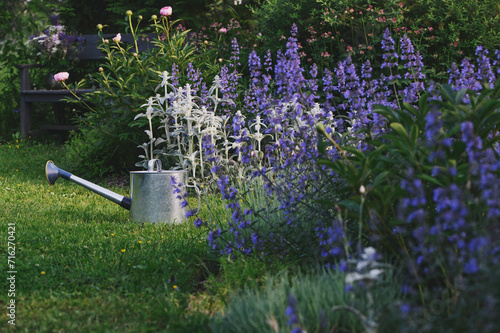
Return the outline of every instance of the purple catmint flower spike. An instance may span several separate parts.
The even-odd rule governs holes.
[[[398,55],[395,51],[395,43],[392,37],[388,28],[387,27],[384,31],[382,42],[382,50],[386,52],[383,55],[383,60],[384,60],[381,66],[381,68],[393,68],[398,66],[397,59],[398,59]]]
[[[237,39],[238,38],[234,38],[231,43],[232,48],[230,60],[231,61],[229,65],[231,67],[238,67],[242,65],[239,62],[240,49],[239,46]]]
[[[492,67],[490,60],[488,56],[488,50],[480,46],[478,46],[475,53],[477,57],[478,68],[477,73],[477,80],[482,83],[484,83],[488,85],[492,88],[494,84],[495,80],[495,76],[493,72]]]
[[[407,71],[404,76],[405,79],[411,80],[410,85],[406,88],[404,90],[403,94],[405,102],[413,103],[417,101],[421,92],[425,89],[424,84],[421,80],[426,78],[422,71],[424,65],[422,61],[422,57],[419,52],[415,52],[413,45],[410,39],[405,35],[401,39],[401,59],[406,61],[404,67]]]
[[[474,91],[480,91],[482,87],[480,83],[477,79],[477,75],[475,71],[475,66],[471,62],[469,58],[465,58],[462,60],[461,67],[460,77],[458,80],[458,85],[460,89],[470,89]]]

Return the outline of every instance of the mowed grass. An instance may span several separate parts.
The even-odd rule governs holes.
[[[1,227],[0,250],[4,277],[7,273],[7,223],[15,223],[16,317],[16,332],[44,332],[61,331],[98,332],[114,331],[127,332],[208,332],[208,318],[220,304],[220,292],[207,292],[208,280],[214,281],[220,265],[218,256],[210,252],[206,242],[206,235],[188,222],[182,225],[150,224],[139,224],[130,220],[128,211],[90,191],[63,179],[59,179],[55,186],[49,186],[45,176],[45,162],[50,159],[63,169],[65,164],[64,150],[56,146],[15,142],[0,145],[0,211]],[[1,283],[0,302],[3,309],[10,300],[7,283]],[[99,184],[123,195],[129,195],[129,188],[108,187],[104,182]],[[1,315],[0,330],[8,330],[6,313]]]

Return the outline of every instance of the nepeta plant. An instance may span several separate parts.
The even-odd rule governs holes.
[[[332,168],[336,176],[345,180],[354,189],[352,198],[331,205],[339,205],[351,213],[346,216],[363,224],[365,240],[384,247],[386,252],[405,260],[416,282],[421,285],[430,283],[446,288],[452,279],[461,274],[478,274],[487,264],[487,256],[495,251],[495,240],[499,231],[494,222],[498,215],[498,189],[500,182],[499,156],[496,149],[500,124],[498,114],[500,107],[500,80],[493,88],[483,88],[481,95],[471,90],[461,90],[456,94],[450,86],[441,87],[441,99],[429,99],[427,93],[419,99],[418,109],[408,103],[403,103],[403,109],[399,110],[379,105],[373,109],[385,117],[390,127],[389,131],[378,139],[367,139],[368,150],[362,153],[349,147],[342,147],[349,152],[347,164],[344,160],[331,161],[321,158],[320,163]],[[355,188],[362,185],[367,189],[363,194]],[[464,104],[463,97],[467,93],[471,102]],[[333,242],[330,247],[338,246],[339,242]]]
[[[441,94],[426,86],[422,60],[409,39],[403,38],[398,52],[388,31],[384,34],[385,74],[376,77],[369,61],[357,67],[350,57],[338,63],[333,72],[325,71],[320,79],[314,65],[308,71],[302,67],[293,31],[286,51],[279,54],[274,67],[269,52],[262,58],[254,51],[249,58],[250,79],[248,92],[240,96],[230,85],[231,71],[236,74],[236,65],[223,70],[224,79],[217,78],[210,89],[204,88],[200,73],[191,66],[188,73],[194,88],[170,86],[167,79],[158,89],[164,93],[153,98],[160,107],[164,132],[158,153],[178,159],[178,166],[190,167],[192,179],[202,179],[220,194],[227,210],[213,224],[196,217],[195,226],[207,228],[210,246],[226,254],[302,254],[332,263],[355,256],[355,249],[365,247],[366,243],[379,244],[385,254],[407,259],[416,280],[422,283],[419,270],[434,274],[437,282],[440,278],[430,260],[440,248],[430,244],[459,244],[468,251],[456,251],[442,267],[448,276],[456,275],[452,262],[462,262],[462,271],[468,273],[480,270],[478,254],[485,251],[483,235],[471,233],[465,219],[486,206],[492,211],[485,215],[496,216],[497,202],[494,198],[496,169],[495,131],[484,132],[474,112],[466,111],[469,106],[475,110],[482,107],[476,98],[476,93],[491,88],[481,87],[451,96],[453,88],[444,88]],[[494,69],[483,51],[478,50],[478,71],[465,59],[462,71],[452,68],[449,81],[466,86],[466,80],[489,82]],[[482,179],[483,188],[477,187],[481,204],[465,209],[459,208],[477,195],[464,186],[464,179]],[[468,155],[481,162],[465,177],[462,161],[469,141]],[[229,103],[223,96],[232,96],[245,101],[238,110],[228,114]],[[233,61],[237,62],[237,47],[233,42]],[[483,152],[485,139],[493,149]],[[322,123],[320,137],[316,132],[317,123]],[[397,58],[402,62],[397,71],[394,62]],[[326,94],[322,97],[315,97],[320,89]],[[431,228],[430,220],[437,222]]]

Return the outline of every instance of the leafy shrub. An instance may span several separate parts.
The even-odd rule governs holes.
[[[66,7],[59,7],[59,14],[72,30],[80,31],[85,34],[93,34],[95,31],[95,25],[99,23],[103,24],[106,22],[112,34],[123,30],[124,24],[122,17],[127,10],[131,10],[137,15],[148,17],[153,13],[159,16],[159,9],[166,5],[172,6],[175,17],[182,17],[182,25],[189,29],[198,30],[203,26],[207,26],[217,21],[226,24],[232,17],[241,20],[248,21],[248,12],[244,5],[235,5],[230,1],[213,0],[209,1],[203,0],[171,0],[167,2],[160,0],[89,0],[84,2],[75,0],[65,0]]]
[[[16,66],[23,63],[27,63],[28,55],[28,50],[24,42],[28,40],[30,35],[40,27],[40,22],[44,20],[48,15],[45,9],[39,1],[24,2],[10,1],[2,1],[2,6],[5,10],[0,11],[0,140],[10,140],[19,127],[20,120],[19,109],[19,88],[20,81],[19,76],[19,72]]]
[[[397,243],[403,251],[408,251],[409,236],[415,237],[413,252],[405,254],[415,261],[415,267],[423,267],[413,272],[426,271],[426,276],[430,277],[432,272],[441,274],[443,270],[447,280],[463,272],[472,273],[478,272],[481,253],[487,249],[486,229],[491,231],[491,222],[496,219],[498,202],[495,198],[497,171],[496,131],[499,125],[498,118],[500,80],[494,88],[485,88],[479,96],[469,90],[460,90],[456,95],[449,86],[444,86],[440,99],[428,100],[428,93],[421,97],[417,108],[407,103],[403,103],[403,109],[399,110],[377,105],[373,111],[383,115],[392,130],[377,138],[367,134],[367,146],[365,151],[343,147],[348,154],[347,162],[343,160],[332,162],[323,159],[319,161],[333,168],[335,174],[345,180],[347,187],[354,190],[353,197],[347,201],[332,204],[348,208],[353,214],[352,219],[362,219],[366,234],[394,249]],[[441,258],[439,268],[433,266],[436,254],[426,252],[437,245],[441,253],[446,253],[446,258]],[[453,255],[445,250],[456,246],[458,250]],[[468,91],[468,103],[464,105],[463,98]],[[465,221],[475,221],[472,226]],[[365,190],[358,190],[363,186]]]
[[[361,149],[346,145],[339,147],[320,125],[319,129],[336,147],[345,153],[346,159],[333,160],[320,158],[318,163],[332,168],[336,179],[340,178],[345,181],[345,191],[352,193],[347,200],[329,203],[331,208],[341,207],[347,223],[359,223],[358,244],[375,244],[391,257],[398,258],[411,278],[407,280],[413,303],[422,304],[443,296],[447,299],[459,299],[460,303],[447,302],[446,309],[438,313],[442,321],[428,327],[460,327],[450,324],[453,318],[469,318],[471,313],[478,311],[482,313],[492,310],[493,303],[478,302],[473,292],[460,296],[463,289],[457,288],[455,281],[465,279],[472,283],[498,271],[496,267],[499,259],[497,242],[499,232],[497,222],[500,204],[497,193],[500,185],[498,140],[500,100],[500,79],[493,85],[492,77],[482,75],[480,68],[465,86],[474,88],[463,88],[460,84],[464,78],[449,76],[453,86],[442,85],[440,90],[432,87],[415,104],[403,103],[401,109],[379,105],[373,105],[373,113],[382,115],[390,129],[382,135],[371,132],[371,125],[360,131],[366,145],[361,145]],[[330,254],[343,245],[339,240],[346,236],[344,230],[334,227],[329,229],[327,243],[333,246]],[[496,321],[490,318],[480,326],[495,330]],[[420,319],[423,310],[417,305],[415,312]],[[463,325],[475,325],[470,321],[461,321]],[[319,150],[328,153],[322,143]],[[424,316],[424,325],[429,324]],[[483,82],[483,86],[472,83]],[[471,291],[479,286],[472,285]]]
[[[299,0],[300,1],[286,0],[266,0],[258,5],[250,6],[255,19],[257,28],[260,32],[260,37],[263,49],[268,49],[274,52],[283,47],[286,40],[285,36],[288,35],[291,25],[296,24],[300,32],[298,37],[301,41],[305,40],[306,32],[306,28],[314,23],[316,18],[311,15],[313,11],[321,8],[319,4],[315,1]]]
[[[500,8],[497,1],[489,0],[479,2],[473,1],[448,2],[444,1],[434,2],[418,0],[403,1],[405,7],[409,9],[405,24],[408,29],[415,31],[423,27],[433,27],[434,39],[429,39],[424,43],[429,45],[427,55],[437,55],[440,63],[444,62],[458,61],[462,55],[470,55],[480,46],[492,50],[500,44]]]

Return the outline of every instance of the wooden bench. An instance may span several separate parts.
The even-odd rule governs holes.
[[[67,125],[63,125],[61,121],[63,109],[54,104],[55,124],[41,126],[39,130],[32,130],[31,126],[32,114],[32,104],[44,102],[55,103],[64,103],[66,98],[74,98],[74,95],[66,89],[56,90],[34,90],[31,85],[30,70],[41,66],[37,64],[22,64],[16,66],[20,71],[20,133],[22,137],[36,136],[51,131],[65,131],[78,129],[76,126]],[[78,55],[79,61],[95,61],[104,60],[105,55],[96,47],[101,40],[98,35],[82,35],[85,39],[85,45]],[[143,51],[153,45],[145,40],[139,39],[138,43],[139,51]],[[122,42],[133,44],[133,36],[130,34],[122,34]],[[93,91],[93,89],[80,89],[74,93],[80,97],[85,94]],[[117,34],[106,34],[103,36],[111,41]],[[153,36],[149,36],[151,41]]]

